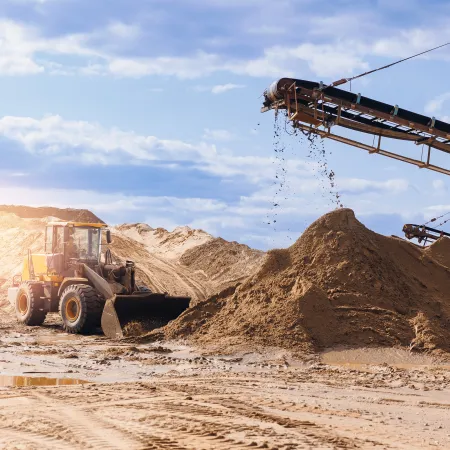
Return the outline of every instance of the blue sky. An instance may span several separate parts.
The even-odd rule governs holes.
[[[0,184],[0,203],[88,207],[110,223],[142,222],[171,229],[179,225],[188,225],[259,248],[286,246],[296,239],[310,222],[335,207],[327,185],[318,177],[316,163],[307,158],[309,146],[298,138],[285,137],[285,162],[277,161],[273,145],[274,115],[260,113],[261,95],[273,80],[285,76],[328,82],[382,65],[450,40],[450,3],[442,1],[386,0],[328,2],[313,0],[55,0],[3,0],[0,4],[0,149],[2,156]],[[324,141],[329,166],[336,174],[336,182],[345,206],[353,208],[364,224],[383,234],[400,234],[404,222],[420,222],[450,210],[448,177],[331,142]],[[450,47],[354,82],[351,90],[401,107],[450,120],[450,88],[448,84],[450,53]],[[285,169],[286,181],[281,192],[275,178]],[[421,149],[409,145],[403,151],[418,157]],[[400,149],[398,142],[385,149]],[[274,198],[279,206],[273,209]]]

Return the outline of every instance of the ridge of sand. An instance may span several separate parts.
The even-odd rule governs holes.
[[[121,234],[143,244],[149,252],[163,256],[168,259],[173,260],[179,259],[184,252],[195,247],[214,239],[210,234],[202,230],[196,229],[192,229],[186,226],[181,226],[176,228],[171,232],[163,228],[153,228],[146,224],[140,223],[134,224],[125,224],[115,227],[114,230],[117,234]]]
[[[221,238],[215,238],[202,230],[194,230],[188,227],[179,227],[170,232],[161,228],[154,229],[145,224],[128,224],[114,228],[112,250],[117,259],[122,260],[128,258],[134,260],[137,266],[137,277],[153,290],[161,292],[169,292],[174,295],[187,295],[192,297],[192,305],[200,302],[230,286],[235,286],[242,282],[262,264],[265,253],[236,242],[229,242]]]
[[[11,213],[21,218],[30,218],[32,219],[50,217],[58,218],[64,221],[72,221],[92,223],[105,223],[91,211],[84,209],[63,208],[51,207],[36,207],[17,205],[0,205],[0,212]]]
[[[222,239],[217,239],[202,230],[194,230],[188,227],[179,227],[170,232],[161,228],[154,229],[145,224],[126,224],[113,228],[113,242],[110,247],[114,256],[118,261],[133,260],[136,264],[138,280],[151,288],[154,292],[167,292],[173,295],[186,295],[192,297],[192,303],[203,301],[210,296],[231,285],[235,285],[243,280],[262,262],[264,253],[236,243],[230,243]],[[53,217],[31,218],[22,218],[13,213],[0,211],[0,303],[6,304],[6,290],[11,285],[12,277],[21,273],[23,261],[29,249],[34,253],[44,252],[44,233],[46,222],[60,219]],[[74,220],[71,216],[65,220]]]
[[[443,256],[441,250],[448,249],[448,242],[441,241],[426,250],[403,240],[380,235],[368,229],[356,219],[352,209],[339,209],[323,216],[311,225],[289,249],[269,251],[260,269],[236,289],[215,297],[187,311],[164,329],[166,338],[191,338],[203,343],[220,343],[224,347],[238,343],[249,343],[276,346],[302,351],[315,351],[336,345],[357,346],[407,346],[411,348],[430,350],[438,349],[450,350],[450,270],[441,263]]]

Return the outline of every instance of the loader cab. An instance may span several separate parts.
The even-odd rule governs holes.
[[[103,224],[92,224],[69,222],[50,222],[46,228],[45,245],[45,254],[60,255],[63,260],[66,267],[72,263],[86,262],[89,265],[99,264],[101,253],[102,234],[107,225]],[[106,230],[108,244],[111,240],[109,230]]]

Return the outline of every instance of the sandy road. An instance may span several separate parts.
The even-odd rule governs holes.
[[[112,342],[100,336],[74,337],[61,333],[56,319],[44,328],[21,328],[4,315],[0,322],[0,388],[0,449],[166,449],[221,450],[255,448],[284,449],[405,449],[450,448],[450,366],[411,364],[406,368],[382,363],[384,352],[377,356],[376,365],[333,366],[320,363],[316,358],[300,361],[282,350],[243,351],[231,356],[216,355],[178,343],[129,344]],[[91,383],[65,386],[12,386],[11,380],[31,381],[44,377],[87,380]],[[32,378],[11,378],[15,374]]]
[[[206,376],[164,376],[138,383],[116,384],[95,384],[78,386],[7,389],[0,393],[0,446],[5,449],[25,448],[168,449],[221,449],[268,448],[275,449],[402,448],[449,448],[448,434],[450,399],[448,392],[439,395],[439,402],[432,390],[421,394],[376,388],[357,388],[349,386],[333,386],[326,382],[327,375],[319,375],[316,383],[311,375],[308,382],[299,380],[295,374],[274,376],[264,373],[246,375],[218,373]]]

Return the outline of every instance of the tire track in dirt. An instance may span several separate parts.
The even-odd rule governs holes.
[[[167,444],[169,448],[194,448],[200,450],[212,448],[219,450],[241,449],[249,445],[254,441],[245,437],[246,432],[259,437],[264,436],[266,432],[257,426],[250,426],[238,427],[243,439],[239,440],[230,437],[236,432],[235,422],[230,417],[222,418],[218,424],[208,416],[198,416],[194,407],[190,413],[182,412],[167,411],[167,403],[159,406],[162,410],[155,409],[147,408],[144,415],[130,425],[134,435],[139,436],[143,441],[157,443],[163,448],[167,448],[163,443]],[[120,427],[120,419],[110,418],[111,422]],[[139,408],[133,409],[129,406],[134,415],[138,415],[141,410]],[[265,441],[271,438],[266,436]],[[280,435],[280,439],[284,436]]]
[[[104,430],[113,429],[120,433],[126,432],[146,448],[162,449],[209,449],[226,450],[246,448],[255,442],[258,446],[267,444],[286,443],[298,441],[300,436],[295,431],[260,420],[247,414],[220,405],[221,397],[217,399],[217,403],[208,403],[206,398],[195,402],[185,399],[185,393],[177,390],[173,391],[162,386],[162,391],[158,388],[158,393],[148,392],[136,398],[128,398],[128,392],[124,394],[125,399],[120,399],[116,402],[106,402],[106,397],[111,395],[110,388],[102,386],[100,390],[85,391],[83,396],[73,397],[65,403],[65,408],[75,411],[85,409],[79,405],[84,403],[89,410],[88,420],[98,429],[100,423]],[[67,423],[60,415],[69,415],[55,406],[45,416],[61,426]],[[61,405],[60,401],[38,394],[33,394],[44,400],[44,404]],[[106,446],[89,433],[89,442],[93,442],[97,448],[118,448]],[[77,423],[72,420],[72,426],[77,432],[74,437],[79,441]],[[313,443],[311,438],[301,433],[302,441]],[[120,388],[128,389],[126,385]]]
[[[16,430],[0,425],[0,448],[4,450],[13,449],[24,448],[25,444],[27,450],[34,449],[40,449],[44,448],[54,450],[73,450],[73,444],[63,442],[59,439],[44,436],[40,434],[22,430]]]
[[[125,422],[130,433],[150,448],[164,449],[169,448],[194,448],[200,450],[213,448],[221,450],[247,448],[253,445],[265,448],[282,444],[288,446],[294,442],[298,443],[294,448],[358,448],[358,440],[339,436],[320,425],[306,420],[293,420],[282,416],[282,411],[273,410],[267,412],[264,405],[258,405],[260,398],[251,398],[251,394],[238,397],[237,393],[239,386],[235,385],[231,391],[236,390],[236,398],[213,393],[200,396],[194,400],[186,399],[186,385],[172,386],[173,382],[169,385],[155,383],[158,388],[135,399],[128,398],[109,403],[110,408],[106,409],[105,396],[97,391],[98,402],[90,401],[89,407],[92,414],[101,415],[102,419],[120,430]]]
[[[447,418],[438,412],[444,403],[433,403],[434,396],[416,390],[409,392],[381,389],[375,381],[368,387],[357,387],[347,371],[316,367],[296,373],[290,370],[266,373],[225,373],[194,376],[156,376],[137,383],[95,384],[39,388],[24,388],[6,391],[0,396],[0,448],[17,449],[17,436],[23,433],[22,449],[73,448],[179,450],[230,450],[261,448],[289,450],[310,448],[321,449],[428,448],[439,439],[444,448]],[[423,430],[421,418],[413,413],[422,414],[425,406],[428,422],[436,424],[431,430]],[[411,433],[417,431],[418,439],[411,446]],[[357,375],[365,380],[374,380],[364,372]],[[9,430],[9,435],[2,435],[2,428]],[[334,381],[333,385],[326,384],[327,377]],[[21,393],[22,401],[17,399],[17,392]],[[435,429],[441,423],[441,431]],[[439,408],[427,407],[437,404]]]
[[[53,433],[62,441],[69,440],[69,442],[78,444],[81,448],[85,448],[89,447],[101,450],[134,449],[142,449],[142,443],[133,438],[129,434],[117,429],[106,423],[102,420],[84,409],[65,402],[60,402],[53,397],[49,397],[41,393],[34,392],[32,396],[37,401],[34,410],[36,416],[36,408],[39,412],[40,420],[41,424],[48,421],[50,425],[49,435],[44,438],[54,438]]]

